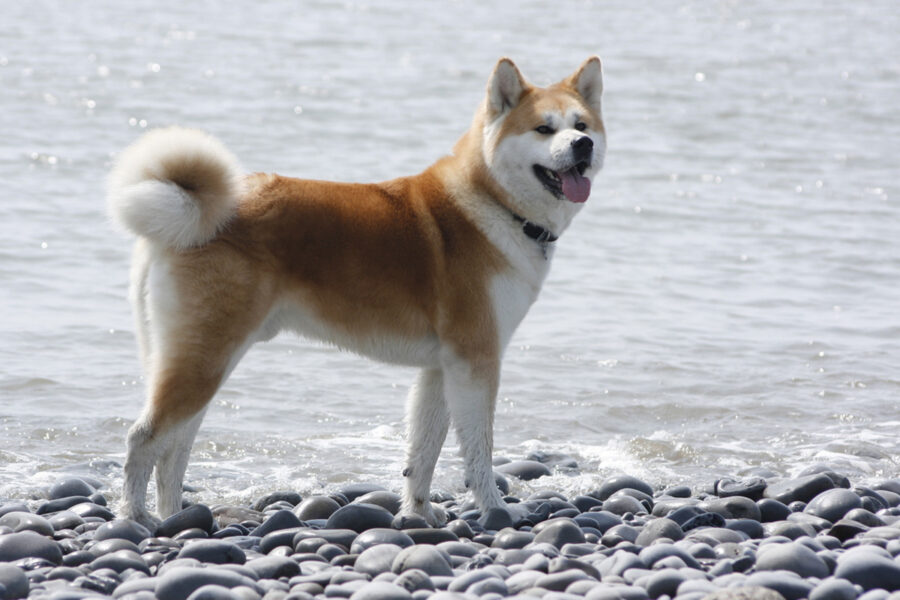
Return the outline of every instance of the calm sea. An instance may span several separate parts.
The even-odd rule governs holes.
[[[513,488],[517,493],[550,486],[566,493],[585,492],[609,475],[625,470],[656,484],[699,483],[764,467],[786,476],[823,461],[861,481],[900,476],[900,44],[900,14],[893,0],[861,2],[690,0],[539,2],[268,1],[247,3],[91,0],[80,2],[6,2],[0,22],[0,499],[23,498],[64,474],[89,474],[119,485],[126,430],[140,409],[143,385],[126,294],[130,241],[109,227],[104,210],[104,178],[116,153],[147,129],[175,123],[208,129],[232,148],[248,170],[349,181],[373,181],[418,172],[446,152],[468,125],[495,60],[509,54],[532,81],[545,85],[570,73],[591,53],[604,58],[609,157],[586,208],[560,242],[548,284],[507,351],[496,422],[496,453],[517,459],[537,450],[569,454],[582,465],[579,474],[560,474]],[[287,336],[253,349],[215,400],[195,445],[188,479],[204,502],[245,501],[279,487],[310,493],[352,481],[372,481],[399,488],[403,454],[403,403],[413,370],[385,366]],[[454,493],[462,491],[461,467],[452,436],[438,466],[436,483]]]

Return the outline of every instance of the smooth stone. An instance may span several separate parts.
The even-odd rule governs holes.
[[[797,501],[808,502],[822,492],[836,487],[834,481],[825,474],[819,473],[772,483],[765,488],[764,497],[775,499],[785,504]]]
[[[802,544],[794,542],[779,544],[768,544],[760,548],[756,560],[756,570],[761,571],[772,571],[785,570],[793,572],[803,577],[810,577],[823,578],[829,576],[829,570],[824,560],[809,548]]]
[[[549,573],[553,573],[576,569],[580,570],[594,579],[600,580],[601,576],[599,570],[594,566],[584,561],[563,556],[559,556],[550,560],[547,571]]]
[[[634,489],[649,495],[653,496],[653,490],[651,486],[645,482],[633,476],[623,474],[611,477],[605,480],[598,489],[589,493],[589,495],[597,498],[602,501],[604,501],[617,491],[624,489]]]
[[[263,556],[247,561],[244,566],[255,573],[258,579],[279,579],[283,577],[292,577],[300,574],[300,567],[298,563],[288,557],[274,556]]]
[[[649,576],[645,583],[647,594],[652,598],[657,598],[665,594],[671,597],[675,596],[680,585],[686,580],[686,576],[677,569],[669,568],[665,568],[654,574]]]
[[[673,541],[678,541],[684,537],[684,533],[681,527],[676,523],[670,519],[662,517],[650,521],[644,525],[634,542],[639,546],[647,546],[654,541],[661,538],[667,538]]]
[[[648,600],[649,596],[643,588],[637,587],[631,587],[618,584],[602,583],[595,586],[584,596],[586,600]]]
[[[574,517],[574,521],[581,527],[589,526],[597,530],[602,534],[614,526],[622,524],[622,520],[620,516],[600,510],[587,512]]]
[[[824,491],[811,500],[807,505],[804,512],[825,519],[830,522],[833,523],[839,520],[852,509],[859,508],[862,504],[860,497],[855,493],[849,490],[841,488],[837,488]]]
[[[371,547],[381,544],[392,544],[402,548],[413,546],[415,543],[411,537],[402,531],[386,528],[376,528],[367,530],[356,537],[349,549],[350,553],[359,554]]]
[[[495,467],[495,471],[505,475],[511,476],[524,481],[530,481],[545,476],[551,475],[552,471],[543,463],[531,460],[519,460],[500,465]]]
[[[498,575],[485,569],[476,569],[478,570],[469,571],[455,578],[448,586],[447,591],[454,592],[465,592],[468,588],[476,583],[490,578],[497,579]]]
[[[517,594],[535,586],[537,581],[547,573],[536,570],[524,569],[510,576],[505,582],[510,594]]]
[[[390,570],[398,574],[410,569],[419,569],[431,576],[453,576],[453,571],[444,554],[433,546],[425,545],[419,545],[402,549],[394,559]]]
[[[410,569],[405,571],[394,579],[393,583],[405,589],[411,593],[420,590],[435,591],[435,586],[428,574],[419,569]]]
[[[689,519],[681,525],[682,531],[687,532],[700,528],[714,527],[718,528],[726,526],[726,518],[719,513],[711,512],[703,512]]]
[[[214,519],[219,526],[224,528],[232,525],[236,525],[248,522],[252,522],[257,524],[262,523],[265,519],[264,513],[253,510],[247,507],[224,505],[217,505],[210,508]]]
[[[612,555],[603,560],[598,564],[598,568],[604,581],[607,577],[614,576],[622,576],[624,572],[630,569],[646,569],[648,565],[641,560],[638,555],[624,550],[616,550]]]
[[[92,495],[97,490],[81,478],[71,477],[56,482],[51,487],[48,494],[49,500],[54,500],[67,497],[76,496],[82,496],[87,497]]]
[[[436,528],[424,528],[422,529],[409,529],[402,531],[407,535],[417,544],[426,544],[437,545],[444,542],[453,541],[459,541],[459,537],[455,532],[445,528],[440,529]]]
[[[402,587],[395,584],[381,581],[374,581],[365,584],[357,590],[352,593],[349,600],[411,600],[413,597],[409,591]]]
[[[242,600],[242,596],[227,587],[214,584],[208,584],[202,586],[191,593],[187,600]]]
[[[565,571],[554,573],[550,573],[537,579],[535,586],[546,590],[563,592],[570,585],[575,582],[589,579],[594,580],[588,575],[579,569],[570,569]]]
[[[845,519],[838,520],[829,530],[827,534],[838,539],[842,542],[853,538],[860,534],[867,532],[870,528],[858,522]]]
[[[371,492],[378,491],[388,491],[385,487],[376,484],[360,482],[362,483],[355,483],[345,486],[339,490],[339,493],[345,497],[348,502],[352,502],[359,497]]]
[[[637,499],[631,496],[625,495],[615,495],[602,502],[602,509],[616,515],[623,515],[627,513],[635,513],[646,512],[646,507]]]
[[[849,520],[859,523],[868,527],[879,527],[886,526],[886,523],[879,517],[866,509],[860,508],[855,508],[846,513],[843,518]]]
[[[685,565],[691,568],[700,569],[701,567],[700,563],[683,548],[673,544],[661,543],[657,543],[642,549],[638,555],[642,562],[651,568],[660,560],[670,557],[677,557],[684,561]]]
[[[830,577],[820,582],[810,594],[809,600],[853,600],[857,598],[858,593],[855,587],[852,583],[845,579]]]
[[[374,577],[381,573],[390,571],[395,559],[403,549],[398,545],[387,543],[382,543],[367,548],[360,553],[354,564],[354,570]]]
[[[763,524],[767,537],[778,536],[783,536],[793,540],[803,536],[816,537],[816,531],[814,527],[807,523],[803,523],[790,521],[779,521],[775,522]]]
[[[40,515],[55,513],[64,510],[68,509],[78,504],[87,503],[93,503],[89,496],[71,496],[62,498],[51,500],[40,505],[35,512]]]
[[[520,531],[510,528],[506,528],[497,533],[491,546],[495,548],[508,549],[518,549],[524,547],[535,540],[535,534],[531,532]]]
[[[900,564],[892,560],[887,553],[879,548],[870,546],[861,546],[850,549],[837,558],[837,567],[834,573],[835,577],[845,579],[860,586],[866,591],[880,588],[890,591],[900,590]]]
[[[286,502],[292,506],[292,507],[298,505],[302,500],[300,494],[292,491],[275,491],[264,496],[255,501],[251,506],[251,509],[258,511],[262,511],[268,506],[277,502]]]
[[[307,521],[317,519],[327,519],[342,506],[330,496],[319,495],[308,497],[294,508],[294,513],[301,521]]]
[[[389,511],[392,515],[396,515],[400,511],[402,500],[399,494],[385,490],[377,490],[365,494],[355,499],[354,503],[363,503],[377,505]]]
[[[4,514],[0,519],[0,526],[7,526],[15,532],[26,531],[32,531],[41,535],[48,536],[52,536],[55,530],[51,523],[45,518],[29,512],[15,511]]]
[[[159,576],[155,591],[158,600],[185,600],[196,590],[206,585],[217,585],[232,589],[239,586],[248,586],[252,588],[257,588],[255,582],[251,579],[233,571],[219,567],[198,568],[177,566],[166,570],[163,574]]]
[[[453,534],[458,538],[462,538],[471,539],[475,534],[468,522],[461,519],[454,519],[448,523],[443,530]]]
[[[514,525],[513,519],[510,513],[506,508],[494,507],[489,509],[478,519],[478,523],[486,530],[493,531],[497,531]]]
[[[678,485],[667,488],[663,491],[663,495],[672,497],[677,498],[689,498],[691,495],[691,487],[684,485]]]
[[[704,596],[701,600],[785,600],[785,597],[776,591],[765,587],[750,585],[744,585],[739,587],[720,589]]]
[[[791,512],[787,505],[777,500],[769,498],[764,498],[756,502],[760,512],[761,522],[766,523],[786,520]]]
[[[413,514],[396,514],[392,521],[391,527],[398,530],[407,529],[420,529],[429,527],[427,521],[421,516]]]
[[[194,504],[184,509],[165,519],[157,528],[155,535],[159,537],[173,537],[179,533],[186,530],[196,528],[208,533],[212,531],[214,520],[211,510],[208,506],[201,504]]]
[[[119,519],[102,524],[96,529],[93,537],[95,541],[100,541],[110,539],[125,539],[137,544],[144,540],[151,537],[151,532],[144,526],[132,520],[126,520]]]
[[[363,503],[352,503],[340,508],[329,517],[326,524],[326,529],[350,529],[360,533],[371,528],[390,528],[394,516],[387,510],[380,506]]]
[[[115,519],[115,515],[106,507],[90,502],[84,502],[73,505],[68,509],[83,518],[94,517],[98,517],[106,521],[111,521]]]
[[[739,479],[723,478],[715,483],[715,493],[721,498],[737,496],[749,498],[754,501],[761,498],[767,485],[766,480],[761,477],[747,477]]]
[[[130,550],[120,550],[112,553],[105,554],[97,558],[90,563],[90,570],[95,571],[102,569],[111,569],[117,573],[121,573],[129,569],[135,570],[150,575],[150,568],[138,552]]]
[[[0,594],[0,598],[12,600],[27,597],[30,590],[30,583],[25,571],[17,566],[10,564],[0,563]]]
[[[10,533],[0,536],[0,562],[12,562],[28,558],[38,558],[46,560],[56,565],[62,563],[62,553],[58,544],[51,539],[29,530]]]
[[[577,509],[583,513],[587,512],[597,506],[602,506],[603,502],[596,498],[584,495],[578,495],[572,501],[572,503]]]
[[[725,526],[729,529],[743,533],[752,539],[756,539],[763,538],[765,534],[765,529],[760,521],[751,519],[734,519],[728,521]]]
[[[250,536],[263,537],[272,532],[292,528],[301,527],[303,524],[299,518],[291,510],[283,509],[275,512],[268,517],[264,522],[249,533]]]
[[[568,518],[559,518],[542,522],[532,530],[535,534],[534,543],[548,543],[558,549],[569,543],[579,544],[585,542],[584,534],[579,526],[572,520]]]
[[[239,547],[225,540],[207,539],[202,540],[190,541],[178,552],[177,558],[192,558],[198,560],[203,563],[222,564],[236,564],[243,565],[246,561],[246,553]]]
[[[761,521],[761,513],[759,508],[755,501],[743,496],[731,496],[733,497],[714,499],[702,503],[698,506],[710,512],[719,514],[727,519],[751,519],[757,521]]]
[[[807,598],[813,588],[813,584],[807,581],[798,575],[790,571],[765,571],[754,573],[748,576],[745,581],[747,585],[752,585],[759,586],[774,590],[783,596],[785,600],[799,600]]]
[[[323,539],[328,543],[337,544],[348,549],[351,547],[353,542],[359,534],[355,531],[350,529],[319,529],[299,528],[294,536],[292,545],[296,547],[301,540],[309,538],[319,538]],[[278,535],[282,532],[276,532],[266,537]]]

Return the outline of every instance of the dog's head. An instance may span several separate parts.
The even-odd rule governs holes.
[[[599,58],[591,57],[571,76],[547,88],[537,87],[527,83],[511,60],[504,58],[497,63],[487,87],[487,96],[481,110],[482,150],[484,161],[493,178],[506,193],[505,200],[516,214],[561,233],[591,194],[591,180],[602,168],[606,147],[606,137],[601,114],[602,72]]]

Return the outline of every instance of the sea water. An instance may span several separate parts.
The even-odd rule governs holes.
[[[900,11],[888,0],[854,3],[652,0],[648,2],[296,2],[281,0],[253,3],[94,0],[82,3],[7,1],[0,19],[0,499],[27,497],[65,474],[89,475],[119,486],[126,431],[139,412],[145,390],[126,293],[131,239],[110,227],[104,208],[104,179],[117,152],[150,128],[172,124],[203,128],[222,138],[249,170],[345,181],[375,181],[418,172],[449,150],[468,125],[496,59],[507,54],[538,85],[562,79],[593,53],[603,57],[609,156],[586,207],[560,240],[544,290],[507,350],[496,416],[495,454],[516,459],[540,451],[570,455],[581,468],[515,486],[513,491],[546,488],[581,494],[616,472],[632,473],[656,485],[708,483],[720,476],[768,471],[787,476],[824,462],[860,481],[900,476],[900,195],[897,183],[900,130]],[[359,480],[400,488],[403,463],[403,405],[415,371],[372,362],[288,335],[253,348],[212,403],[194,448],[187,479],[203,502],[246,501],[275,488],[311,493]],[[437,466],[435,485],[458,494],[464,486],[453,434]]]

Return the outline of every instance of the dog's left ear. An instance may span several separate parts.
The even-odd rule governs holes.
[[[592,56],[583,63],[579,68],[566,82],[578,92],[590,107],[598,113],[601,113],[601,98],[603,89],[601,60],[596,56]]]

